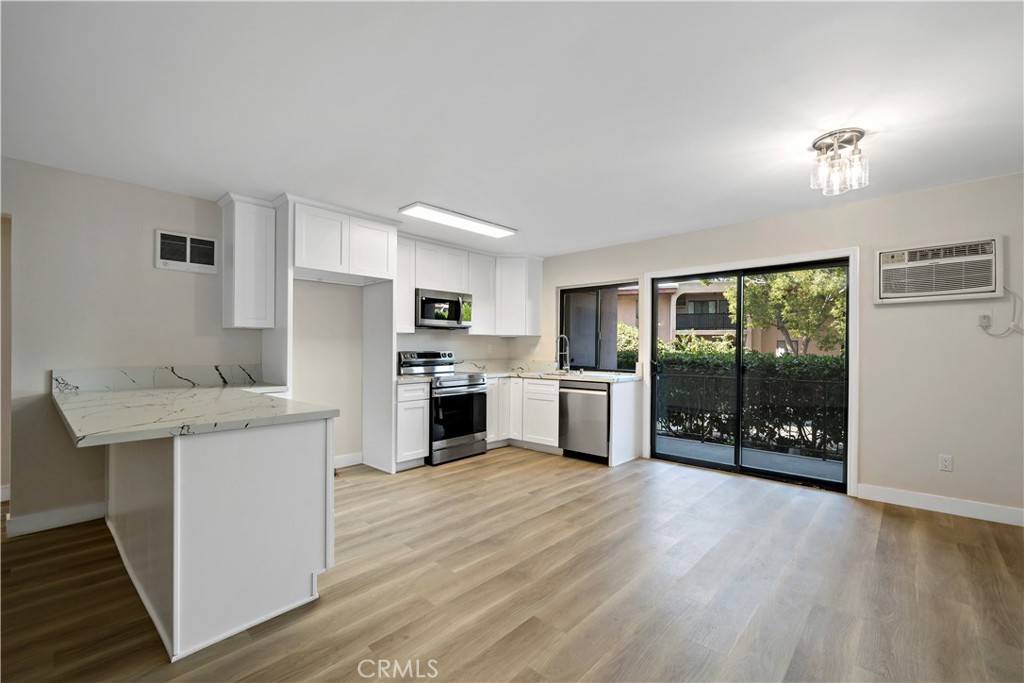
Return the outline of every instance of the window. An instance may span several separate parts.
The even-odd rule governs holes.
[[[629,282],[616,284],[560,290],[560,332],[569,338],[569,355],[571,367],[593,370],[620,371],[634,372],[637,359],[638,334],[638,282]],[[562,363],[562,356],[557,356],[556,362]]]

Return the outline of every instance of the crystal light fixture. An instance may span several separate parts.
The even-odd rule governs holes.
[[[865,130],[858,128],[844,128],[829,132],[815,139],[810,147],[817,153],[810,175],[810,188],[821,189],[824,196],[832,196],[842,194],[850,190],[859,189],[868,186],[869,174],[868,160],[859,147],[859,143],[865,134]]]

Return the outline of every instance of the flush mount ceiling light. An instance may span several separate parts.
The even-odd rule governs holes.
[[[495,238],[503,238],[516,234],[516,230],[502,226],[469,216],[419,202],[415,202],[399,209],[399,213],[421,219]]]
[[[813,141],[811,147],[817,154],[810,176],[810,188],[821,189],[824,196],[832,196],[842,194],[850,190],[860,189],[868,185],[869,175],[868,158],[862,154],[858,144],[865,134],[865,130],[858,128],[843,128],[821,135]]]

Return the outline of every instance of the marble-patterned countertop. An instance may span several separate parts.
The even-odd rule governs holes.
[[[239,388],[197,388],[153,388],[103,391],[55,391],[52,396],[64,421],[77,445],[81,447],[226,431],[331,418],[339,416],[338,409],[269,396]]]
[[[591,382],[608,383],[638,382],[642,380],[641,376],[634,374],[602,373],[566,374],[551,372],[505,371],[488,371],[484,374],[490,379],[513,377],[533,379],[587,381]],[[397,384],[404,384],[430,381],[430,376],[417,376],[397,377]]]
[[[527,379],[563,380],[597,382],[602,383],[613,383],[636,382],[641,381],[641,377],[637,374],[601,372],[577,374],[573,373],[550,372],[487,372],[487,378],[517,377]]]

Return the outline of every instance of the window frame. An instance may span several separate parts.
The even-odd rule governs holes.
[[[639,313],[639,279],[595,285],[565,287],[558,289],[558,335],[565,334],[570,340],[570,352],[572,348],[572,341],[566,331],[566,303],[568,295],[586,293],[594,293],[596,297],[595,326],[595,340],[594,357],[600,364],[602,312],[601,299],[603,290],[609,290],[617,291],[625,287],[636,287]],[[634,374],[636,369],[606,368],[595,366],[580,365],[570,361],[570,367],[576,369],[627,374]],[[562,343],[560,338],[556,338],[555,361],[557,369],[561,369],[558,365],[560,359],[559,352]],[[616,354],[618,349],[616,336],[615,342]],[[616,299],[616,311],[618,306]],[[637,326],[639,330],[639,320]]]

